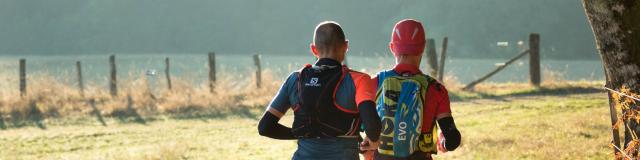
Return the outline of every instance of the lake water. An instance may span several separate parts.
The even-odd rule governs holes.
[[[87,83],[94,83],[105,84],[109,73],[108,55],[43,56],[38,56],[0,55],[0,74],[7,79],[17,78],[18,73],[18,58],[26,58],[28,74],[40,74],[44,73],[59,78],[75,80],[75,62],[80,60],[83,64],[83,73]],[[135,76],[145,75],[146,71],[154,70],[158,73],[155,77],[164,78],[164,57],[169,57],[171,61],[171,74],[175,77],[188,77],[192,80],[203,81],[207,79],[208,73],[207,54],[116,54],[116,60],[119,79]],[[603,70],[600,61],[592,61],[578,60],[574,61],[564,60],[551,60],[543,59],[541,63],[543,72],[553,72],[562,74],[565,80],[604,80]],[[456,77],[458,81],[465,84],[486,74],[495,68],[495,64],[504,62],[508,59],[469,59],[449,58],[445,64],[446,75],[451,75]],[[313,63],[315,59],[309,55],[299,56],[275,55],[262,55],[262,61],[263,69],[268,69],[272,71],[278,76],[283,77],[300,68],[307,63]],[[249,77],[254,73],[255,68],[252,56],[247,54],[219,55],[217,57],[217,67],[220,74],[234,74]],[[352,69],[371,73],[375,73],[384,68],[391,68],[394,63],[393,57],[389,55],[357,56],[349,55],[347,63]],[[528,58],[523,58],[487,80],[495,82],[528,82]],[[424,70],[426,60],[423,60],[422,69]]]

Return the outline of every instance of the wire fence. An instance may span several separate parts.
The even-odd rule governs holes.
[[[619,95],[621,95],[632,99],[636,101],[640,102],[640,98],[635,97],[621,92],[611,89],[605,86],[603,88],[607,90],[611,91]]]
[[[637,102],[640,102],[640,98],[631,95],[638,95],[629,91],[630,94],[624,93],[624,89],[623,88],[623,92],[612,89],[605,86],[603,86],[604,89],[610,91],[610,93],[614,93],[618,95],[619,96],[623,96],[630,99],[635,101],[635,104],[637,104]],[[613,144],[613,146],[617,152],[621,153],[623,155],[621,156],[627,157],[624,159],[634,159],[622,149],[619,147],[617,146],[620,144]],[[614,132],[616,131],[615,129],[615,125],[619,124],[618,123],[614,123],[614,126],[611,126],[614,128]],[[632,129],[625,125],[626,126],[625,129],[630,130]],[[613,112],[617,112],[614,110],[612,110],[612,115],[613,114],[614,114]],[[619,136],[614,134],[613,136]],[[621,103],[619,102],[613,102],[616,103]]]
[[[616,145],[613,145],[616,150],[617,150],[623,155],[627,158],[630,159],[634,159],[632,158],[628,155],[621,149]]]

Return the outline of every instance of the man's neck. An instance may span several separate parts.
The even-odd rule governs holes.
[[[420,57],[396,57],[396,64],[407,64],[416,66],[420,66],[421,61]]]
[[[341,65],[341,62],[338,61],[334,59],[328,58],[320,58],[316,61],[315,65],[319,66],[322,65],[337,66]]]
[[[331,59],[339,62],[340,63],[343,61],[341,60],[340,60],[338,56],[335,55],[337,54],[321,54],[323,55],[319,55],[318,58],[319,59]]]
[[[402,64],[407,65],[417,66],[416,67],[420,66],[420,65],[419,61],[418,63],[404,62],[396,62],[396,65]]]
[[[406,64],[402,63],[400,64],[396,64],[393,69],[396,73],[401,74],[403,74],[408,73],[412,75],[414,74],[418,74],[422,73],[419,68],[418,66],[410,64]]]

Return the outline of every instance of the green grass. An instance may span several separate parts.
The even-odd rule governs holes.
[[[4,146],[0,150],[0,159],[133,159],[235,159],[239,157],[243,159],[279,159],[289,154],[278,149],[293,150],[294,141],[274,141],[258,136],[256,129],[257,119],[253,117],[232,116],[224,119],[198,119],[182,120],[168,119],[164,120],[160,119],[144,124],[111,122],[107,127],[100,126],[97,122],[93,125],[49,126],[46,130],[30,127],[0,131],[0,143]]]
[[[608,146],[610,139],[608,107],[605,94],[587,94],[589,95],[545,97],[531,97],[507,98],[503,101],[480,100],[475,102],[465,103],[460,103],[453,108],[456,121],[463,136],[463,145],[457,151],[441,155],[445,159],[612,159],[612,151]]]
[[[30,126],[0,130],[0,159],[289,159],[296,148],[295,141],[287,141],[275,140],[259,136],[256,127],[258,118],[264,109],[249,109],[242,114],[228,113],[221,117],[200,117],[196,118],[154,117],[145,123],[124,123],[120,120],[107,117],[107,127],[102,126],[93,118],[46,120],[47,128],[43,129]],[[457,151],[438,155],[437,159],[612,159],[612,150],[608,146],[610,139],[609,121],[606,95],[602,93],[589,94],[559,95],[550,96],[534,95],[496,96],[492,98],[478,99],[452,103],[452,108],[454,117],[463,137],[462,145]],[[291,115],[287,115],[281,122],[291,124]]]
[[[548,95],[559,96],[574,94],[598,93],[603,91],[604,82],[598,81],[561,81],[559,82],[552,82],[544,83],[539,87],[534,87],[526,83],[493,83],[489,82],[484,84],[477,85],[473,91],[468,91],[462,90],[460,86],[452,86],[448,88],[451,101],[465,101],[477,99],[499,99],[505,97],[530,96]]]

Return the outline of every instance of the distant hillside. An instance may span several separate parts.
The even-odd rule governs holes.
[[[438,47],[443,36],[450,36],[450,55],[456,57],[491,58],[513,56],[518,50],[514,45],[520,40],[527,41],[529,32],[539,32],[542,36],[543,58],[597,58],[592,34],[585,17],[580,0],[493,0],[471,1],[424,0],[390,1],[386,0],[352,1],[328,0],[321,1],[259,0],[218,1],[176,0],[63,0],[59,1],[41,0],[2,0],[0,7],[0,54],[102,54],[112,52],[135,53],[183,53],[216,51],[220,53],[244,53],[260,52],[267,54],[307,54],[314,26],[322,20],[335,20],[342,24],[350,41],[352,54],[386,53],[390,31],[395,22],[404,18],[414,18],[423,21],[429,36],[438,40]],[[508,41],[512,45],[507,48],[498,48],[495,44],[499,41]]]

